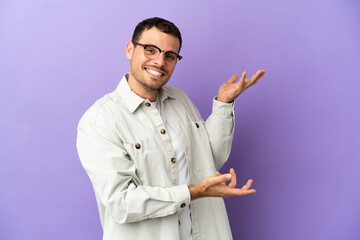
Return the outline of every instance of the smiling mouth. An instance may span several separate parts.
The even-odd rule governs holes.
[[[145,67],[144,69],[150,74],[156,76],[160,77],[165,75],[166,74],[157,71],[153,69],[150,69]]]

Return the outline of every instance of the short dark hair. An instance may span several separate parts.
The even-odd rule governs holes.
[[[171,22],[167,20],[158,17],[154,17],[152,18],[146,19],[140,22],[136,27],[133,34],[132,39],[133,42],[137,42],[144,31],[152,28],[155,27],[162,32],[165,33],[172,35],[178,38],[180,43],[179,51],[179,53],[182,45],[182,41],[181,34],[178,28]]]

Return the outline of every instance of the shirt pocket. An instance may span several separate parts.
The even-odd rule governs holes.
[[[131,143],[124,143],[124,146],[130,158],[134,163],[136,168],[136,173],[142,182],[143,185],[160,186],[164,184],[163,172],[163,168],[161,162],[160,155],[157,148],[156,144],[153,138],[148,138],[144,139],[138,140]]]
[[[188,122],[190,133],[190,147],[192,155],[192,157],[196,170],[198,170],[210,168],[215,168],[212,152],[209,138],[203,121],[199,120],[200,121],[192,121]]]

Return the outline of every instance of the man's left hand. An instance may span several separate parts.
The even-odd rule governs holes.
[[[251,86],[257,83],[262,77],[265,73],[266,71],[267,70],[263,69],[262,70],[258,70],[251,78],[245,80],[247,72],[245,71],[243,72],[239,82],[235,83],[238,78],[238,74],[235,74],[228,80],[220,86],[217,99],[219,101],[228,103],[232,102],[244,91]]]

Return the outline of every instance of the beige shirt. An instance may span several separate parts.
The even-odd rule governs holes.
[[[124,75],[116,90],[100,99],[84,114],[79,123],[78,128],[77,147],[81,162],[93,185],[102,224],[104,240],[122,239],[173,240],[179,240],[178,211],[190,204],[192,224],[193,239],[220,240],[232,239],[231,232],[224,203],[222,198],[202,198],[191,201],[187,185],[178,185],[178,170],[175,153],[158,110],[155,105],[143,99],[132,92]],[[215,175],[215,171],[223,165],[229,156],[234,132],[234,109],[233,104],[222,103],[213,99],[213,111],[205,123],[196,108],[182,90],[166,84],[161,90],[159,98],[162,102],[165,118],[179,136],[185,149],[185,153],[188,164],[190,183],[195,184],[201,182],[204,178]]]

